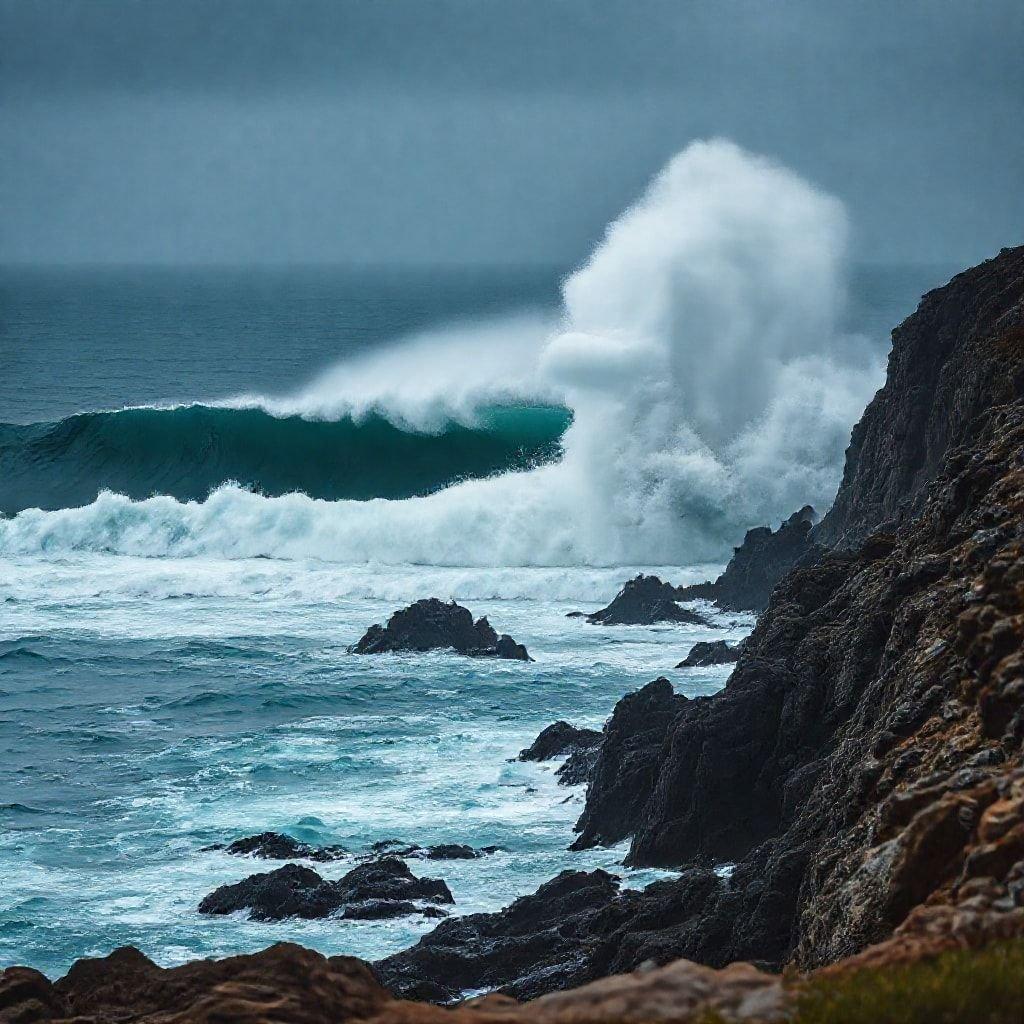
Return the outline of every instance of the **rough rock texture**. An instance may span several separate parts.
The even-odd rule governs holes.
[[[327,862],[343,859],[349,854],[344,847],[335,845],[324,847],[316,847],[282,833],[266,832],[261,834],[240,838],[226,845],[215,845],[204,848],[208,850],[222,850],[226,853],[238,856],[248,856],[259,859],[280,860],[305,859],[317,862]]]
[[[626,583],[607,607],[586,616],[588,623],[607,625],[647,625],[663,622],[673,622],[696,625],[708,625],[707,620],[690,610],[680,607],[680,590],[656,577],[641,574]]]
[[[1024,276],[1024,246],[1019,246],[954,277],[948,284],[927,294],[914,314],[894,330],[886,381],[853,431],[842,482],[834,505],[813,533],[818,543],[850,547],[876,530],[919,509],[926,485],[936,476],[949,449],[972,442],[981,412],[1020,397],[1024,367],[1015,353],[1024,323],[1020,284]],[[1000,336],[1004,344],[990,344]]]
[[[431,598],[418,601],[392,615],[385,626],[373,625],[351,649],[355,654],[376,654],[401,651],[420,652],[437,649],[452,649],[463,655],[527,661],[532,660],[525,647],[506,634],[498,635],[485,616],[474,622],[469,610],[455,603]]]
[[[689,702],[685,696],[675,694],[669,680],[660,678],[619,700],[605,728],[605,738],[590,778],[586,807],[575,827],[580,834],[571,849],[580,850],[599,845],[614,844],[633,832],[650,796],[655,781],[662,746],[675,718]]]
[[[521,751],[517,759],[521,761],[545,761],[561,755],[570,755],[580,750],[593,748],[600,745],[604,735],[598,730],[576,728],[563,720],[546,727],[529,747]]]
[[[252,875],[238,883],[221,886],[201,901],[198,911],[203,914],[220,915],[248,910],[251,919],[261,921],[281,920],[292,917],[315,919],[333,916],[352,919],[377,919],[425,912],[414,901],[436,904],[451,904],[455,901],[443,880],[415,877],[402,860],[392,857],[375,860],[358,866],[336,881],[326,880],[310,868],[289,864],[271,872]],[[434,908],[431,916],[440,916],[440,912]]]
[[[731,646],[723,640],[708,642],[698,642],[693,645],[685,659],[676,666],[677,668],[704,667],[735,663],[738,659],[740,654],[740,645]]]
[[[716,581],[678,588],[677,600],[703,599],[715,602],[722,610],[762,612],[773,589],[786,573],[800,561],[813,558],[819,549],[811,540],[812,528],[817,520],[815,510],[809,504],[796,512],[774,532],[767,526],[755,528],[748,531],[741,545],[736,549],[724,572]]]
[[[748,958],[779,965],[794,954],[802,965],[824,964],[885,938],[921,903],[948,903],[977,884],[1003,894],[991,904],[1002,913],[1017,905],[1024,850],[1007,837],[996,854],[981,855],[993,841],[985,810],[1010,798],[1024,742],[1024,333],[1014,326],[991,334],[960,333],[952,354],[938,340],[936,357],[989,368],[993,406],[965,430],[971,444],[948,450],[942,472],[890,532],[873,533],[855,550],[837,550],[790,572],[776,589],[723,692],[684,704],[655,760],[649,800],[636,814],[630,864],[739,861],[729,883],[712,892],[702,912],[705,945],[697,955],[710,964]],[[1014,268],[1016,305],[1000,322],[1015,324],[1024,305],[1024,266],[1018,249],[972,272],[983,295],[993,291],[1009,309],[1007,268]],[[923,324],[905,323],[895,338],[923,346],[924,330],[938,331],[934,314],[964,292],[963,274],[951,284],[952,297],[928,296]],[[982,408],[983,377],[964,368],[963,389],[946,394],[953,421],[963,406]],[[620,800],[594,784],[589,791],[584,820],[616,813]],[[1006,837],[1024,834],[1024,821],[1011,815]],[[909,387],[906,402],[916,404],[919,389]],[[887,477],[890,466],[884,459],[877,471]],[[676,949],[689,948],[681,934]]]
[[[572,992],[560,992],[521,1006],[508,997],[490,996],[471,1005],[452,1009],[396,1000],[377,982],[367,964],[347,956],[330,957],[282,942],[255,954],[195,962],[169,969],[159,967],[134,948],[125,947],[104,958],[80,960],[55,984],[31,968],[13,967],[0,973],[0,1020],[7,1024],[75,1022],[79,1024],[261,1024],[338,1024],[347,1020],[378,1024],[640,1024],[644,1022],[698,1022],[714,1012],[723,1022],[777,1022],[783,1018],[790,997],[780,980],[739,963],[720,973],[683,960],[664,968],[605,979]]]

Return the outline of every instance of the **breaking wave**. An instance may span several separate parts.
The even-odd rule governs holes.
[[[205,497],[203,487],[230,468],[228,459],[202,480],[150,486],[165,493],[144,498],[120,485],[79,509],[27,510],[0,524],[0,553],[93,551],[155,556],[254,556],[462,566],[668,564],[720,559],[750,525],[778,520],[807,501],[823,509],[833,499],[852,425],[883,376],[881,352],[839,331],[847,221],[841,204],[778,165],[721,140],[693,144],[671,161],[633,207],[612,224],[590,259],[565,282],[563,314],[557,324],[502,322],[434,333],[341,366],[291,401],[247,396],[223,404],[266,431],[324,437],[369,430],[425,453],[450,444],[456,432],[474,453],[429,469],[414,488],[408,484],[415,459],[367,468],[361,490],[342,494],[300,485],[301,493],[261,494],[227,482]],[[510,406],[505,434],[481,421],[485,409]],[[528,471],[446,482],[549,460],[560,442],[563,457]],[[290,474],[289,445],[280,444],[277,471]],[[389,429],[416,434],[414,442],[387,434]],[[214,416],[194,408],[176,417]],[[254,475],[232,472],[226,478],[252,481]]]

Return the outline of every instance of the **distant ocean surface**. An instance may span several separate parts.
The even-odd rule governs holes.
[[[416,918],[385,922],[250,922],[240,917],[200,918],[195,907],[215,886],[273,866],[201,848],[267,829],[359,851],[380,839],[498,845],[502,852],[475,862],[413,862],[414,872],[446,878],[460,913],[499,908],[566,867],[607,866],[638,886],[658,875],[621,868],[622,849],[567,853],[583,793],[557,785],[551,766],[508,761],[556,718],[598,728],[622,694],[662,674],[691,697],[715,692],[728,669],[674,670],[694,640],[746,635],[750,617],[715,615],[713,627],[593,627],[565,613],[602,606],[640,568],[683,584],[717,572],[742,521],[722,518],[733,493],[705,466],[708,492],[674,494],[679,519],[620,508],[601,521],[569,521],[562,508],[599,506],[615,484],[582,471],[605,460],[587,425],[602,420],[584,402],[577,406],[532,364],[561,318],[560,269],[341,270],[325,269],[3,269],[0,273],[0,816],[0,966],[23,962],[57,976],[75,959],[132,943],[162,964],[259,948],[281,939],[370,958],[403,948],[431,925]],[[453,597],[529,647],[534,664],[469,660],[446,654],[360,658],[345,651],[367,627],[415,598]],[[854,268],[842,327],[868,363],[884,357],[889,330],[913,310],[922,292],[948,279],[947,268],[874,266]],[[653,443],[650,423],[632,412],[637,453]],[[835,456],[815,479],[834,487]],[[316,868],[332,878],[352,866],[343,862]],[[765,473],[752,448],[750,473]]]

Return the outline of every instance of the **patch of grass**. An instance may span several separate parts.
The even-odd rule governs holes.
[[[982,950],[949,952],[931,960],[813,980],[800,988],[793,1024],[1022,1024],[1024,1020],[1024,941],[995,944]]]

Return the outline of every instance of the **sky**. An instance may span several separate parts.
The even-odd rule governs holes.
[[[315,0],[0,0],[0,261],[50,263],[578,263],[669,157],[695,139],[723,136],[786,164],[847,204],[855,259],[971,264],[1024,239],[1024,8],[1019,0]]]

